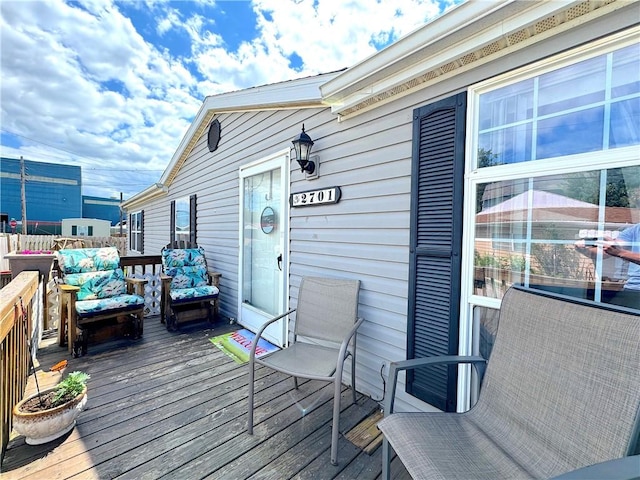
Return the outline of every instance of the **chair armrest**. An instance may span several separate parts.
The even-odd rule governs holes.
[[[214,286],[219,287],[220,279],[223,275],[219,272],[213,271],[208,271],[207,274],[209,277],[209,283]]]
[[[66,294],[71,294],[80,291],[80,287],[72,285],[64,284],[59,284],[58,287],[61,293]]]
[[[443,356],[427,357],[390,363],[389,380],[389,391],[384,406],[384,412],[385,416],[392,413],[394,404],[397,381],[397,375],[399,371],[406,370],[412,370],[416,368],[431,365],[470,363],[475,367],[481,383],[486,367],[486,359],[479,356],[466,356],[451,355],[447,356]]]
[[[599,479],[616,480],[636,480],[640,478],[640,455],[633,455],[603,462],[574,470],[552,478],[551,480],[595,480]]]
[[[341,371],[341,367],[345,358],[346,352],[350,342],[357,330],[363,322],[365,318],[358,317],[356,321],[346,337],[342,341],[339,353],[337,366],[336,371],[339,372]]]
[[[271,324],[287,316],[295,311],[295,308],[288,311],[269,320],[262,325],[256,334],[250,351],[250,359],[253,360],[255,356],[255,352],[258,342],[262,335],[265,329]]]
[[[125,279],[127,286],[127,291],[129,294],[133,293],[140,296],[144,297],[144,286],[148,283],[148,279],[142,278],[126,277]]]

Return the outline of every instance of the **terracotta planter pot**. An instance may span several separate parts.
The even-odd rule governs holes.
[[[46,443],[55,439],[65,434],[73,429],[76,424],[76,419],[85,406],[87,399],[87,387],[85,386],[83,392],[72,400],[55,408],[38,412],[25,412],[21,411],[21,407],[25,402],[37,396],[37,393],[23,400],[14,406],[13,411],[13,428],[20,434],[25,436],[26,444],[35,445]],[[50,392],[53,388],[40,392],[43,394]]]

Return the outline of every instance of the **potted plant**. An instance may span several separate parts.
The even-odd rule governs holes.
[[[74,428],[78,416],[86,404],[87,396],[87,388],[86,383],[90,376],[83,372],[77,371],[68,374],[66,378],[54,387],[35,394],[19,402],[13,409],[13,427],[17,433],[26,436],[25,442],[32,445],[45,443],[60,437]]]

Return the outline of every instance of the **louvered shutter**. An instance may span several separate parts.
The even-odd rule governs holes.
[[[457,354],[458,346],[463,197],[466,93],[462,93],[414,111],[413,136],[411,228],[407,358]],[[456,366],[440,366],[410,372],[407,377],[407,392],[445,411],[455,411],[457,372]]]

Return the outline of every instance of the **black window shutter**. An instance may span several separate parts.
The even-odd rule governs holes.
[[[458,352],[460,282],[463,198],[466,92],[415,110],[413,125],[412,188],[407,357],[411,359],[440,355],[454,355]],[[407,392],[445,411],[456,411],[457,367],[452,365],[427,368],[410,372],[407,376]]]
[[[172,200],[170,204],[170,235],[169,244],[174,244],[172,243],[176,240],[175,236],[176,224],[175,225],[176,220],[175,216],[176,212],[175,211],[175,200]]]
[[[140,239],[138,247],[141,254],[144,254],[144,211],[143,209],[140,213],[140,220],[139,231],[140,231],[139,235],[140,235],[139,239]]]
[[[197,217],[196,212],[196,194],[190,195],[190,237],[189,241],[192,245],[196,245],[196,221]]]

